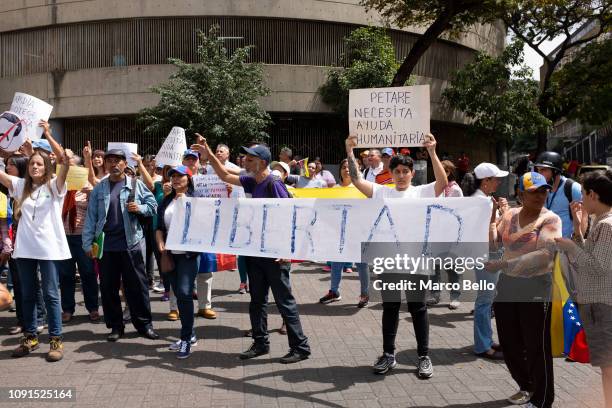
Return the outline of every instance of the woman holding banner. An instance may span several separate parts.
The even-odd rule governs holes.
[[[326,295],[319,299],[319,303],[326,304],[341,300],[339,289],[343,270],[348,273],[352,272],[352,263],[336,262],[331,262],[331,274],[330,289]],[[357,263],[356,267],[359,275],[361,292],[359,298],[357,308],[363,308],[367,306],[369,302],[369,271],[367,263]],[[349,172],[348,159],[341,160],[339,168],[339,178],[340,182],[333,187],[348,187],[353,185]]]
[[[367,197],[376,199],[393,198],[416,198],[437,197],[443,194],[448,182],[447,176],[443,166],[436,153],[436,140],[432,134],[427,134],[425,138],[425,146],[431,159],[436,181],[433,183],[412,187],[411,182],[414,175],[414,163],[410,157],[399,155],[392,158],[389,165],[395,187],[391,188],[365,180],[359,169],[353,151],[357,146],[357,137],[351,134],[345,141],[348,158],[349,172],[354,185]],[[408,308],[412,318],[417,342],[418,364],[418,377],[423,378],[430,378],[433,374],[433,367],[428,354],[429,332],[429,323],[425,298],[425,290],[406,291]],[[383,292],[383,312],[382,321],[383,343],[383,353],[375,363],[373,367],[374,373],[383,374],[396,367],[395,352],[395,340],[399,321],[400,293],[387,294]],[[429,280],[426,275],[410,275],[418,280]]]
[[[550,329],[553,258],[555,251],[555,238],[561,237],[561,218],[544,207],[550,186],[541,174],[529,171],[519,178],[519,195],[522,203],[521,207],[509,209],[503,215],[500,222],[496,222],[496,211],[492,213],[490,221],[490,243],[493,250],[504,248],[503,259],[485,262],[485,270],[492,272],[501,271],[494,306],[498,334],[508,370],[520,388],[517,393],[508,398],[509,402],[516,405],[529,403],[529,407],[550,408],[554,399],[554,380]]]
[[[187,359],[190,355],[191,346],[197,345],[194,327],[194,308],[192,295],[194,288],[194,282],[198,271],[199,253],[166,250],[165,246],[166,238],[179,198],[184,196],[189,197],[193,196],[193,189],[192,172],[188,167],[181,165],[167,172],[172,184],[172,191],[163,200],[158,209],[157,216],[156,242],[162,257],[170,257],[173,270],[159,271],[167,274],[172,289],[176,297],[181,324],[180,340],[170,344],[170,350],[177,352],[176,357],[180,359]]]
[[[577,272],[577,301],[590,351],[591,365],[601,367],[605,402],[607,407],[612,407],[612,254],[610,250],[612,246],[612,170],[589,172],[583,179],[582,203],[576,202],[571,205],[574,227],[573,240],[557,238],[557,246],[568,253],[570,260]],[[585,241],[582,232],[582,211],[596,217]]]
[[[66,178],[69,167],[69,162],[62,148],[51,136],[47,122],[41,122],[40,126],[44,128],[46,136],[57,158],[63,165],[55,178],[53,174],[53,168],[49,155],[41,151],[35,152],[30,158],[25,178],[12,177],[0,170],[0,182],[9,189],[10,194],[16,201],[15,218],[19,219],[19,231],[17,235],[13,257],[16,259],[21,286],[23,312],[24,334],[20,346],[13,351],[12,357],[23,357],[39,347],[36,324],[36,279],[39,267],[42,280],[43,295],[48,314],[50,349],[46,361],[60,361],[63,357],[62,328],[59,283],[59,261],[71,258],[61,216],[62,204],[66,191]]]

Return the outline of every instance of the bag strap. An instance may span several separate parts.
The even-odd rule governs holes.
[[[575,182],[571,179],[570,178],[566,178],[564,186],[564,193],[570,205],[573,199],[572,191],[572,187]],[[573,216],[570,208],[569,212],[570,220],[573,220]]]

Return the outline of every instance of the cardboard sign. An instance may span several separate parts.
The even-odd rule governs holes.
[[[418,86],[362,89],[350,90],[349,97],[349,129],[351,134],[357,135],[358,147],[400,147],[421,146],[425,143],[424,137],[430,132],[430,96],[429,85],[420,85]]]
[[[342,262],[361,262],[361,243],[386,242],[392,245],[406,242],[424,244],[437,242],[450,243],[482,243],[478,257],[488,252],[488,222],[483,222],[482,215],[490,213],[492,203],[485,198],[403,199],[245,199],[215,199],[182,197],[177,204],[168,235],[166,247],[173,250],[308,260],[321,259]]]
[[[156,156],[155,159],[156,165],[162,167],[167,165],[175,167],[182,164],[182,157],[184,152],[187,148],[185,130],[179,127],[173,127]]]
[[[74,190],[78,191],[85,187],[88,181],[89,170],[87,168],[78,166],[70,166],[66,177],[67,189],[69,191]],[[60,165],[56,165],[56,173],[59,173],[60,169]]]
[[[127,160],[128,165],[133,166],[136,170],[137,163],[132,158],[132,153],[137,153],[138,145],[133,143],[113,142],[109,142],[107,148],[109,150],[113,149],[117,149],[121,150],[125,153]]]
[[[227,185],[214,173],[213,174],[199,175],[193,176],[194,190],[194,197],[219,198],[227,198],[228,194]]]

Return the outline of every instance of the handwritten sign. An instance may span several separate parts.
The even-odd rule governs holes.
[[[349,129],[351,134],[357,135],[358,147],[392,147],[421,146],[425,143],[424,137],[430,130],[430,96],[429,85],[420,85],[418,86],[362,89],[350,90],[349,97]]]
[[[10,152],[16,151],[25,141],[27,137],[33,140],[37,140],[42,137],[43,131],[38,125],[41,120],[48,120],[52,111],[53,107],[45,102],[28,94],[16,92],[9,111],[0,115],[0,149]]]
[[[227,198],[228,194],[227,185],[215,174],[207,174],[205,175],[197,175],[192,178],[194,185],[194,196],[197,197],[220,198]]]
[[[132,167],[136,168],[137,164],[132,158],[132,153],[137,153],[138,145],[133,143],[115,142],[109,142],[107,148],[109,150],[113,149],[117,149],[121,150],[125,153],[127,160],[128,165],[132,166]]]
[[[182,155],[187,148],[185,130],[179,127],[173,127],[157,154],[155,159],[156,165],[162,167],[167,165],[173,167],[182,164]]]
[[[86,168],[78,166],[70,166],[68,171],[66,180],[67,186],[68,191],[74,190],[78,191],[85,187],[88,181],[89,170]],[[56,168],[56,173],[59,173],[60,169],[59,164]]]
[[[488,222],[482,222],[482,215],[491,212],[491,201],[485,198],[403,199],[388,199],[382,200],[362,199],[214,199],[185,197],[179,202],[170,227],[166,247],[175,250],[308,260],[319,259],[343,262],[361,262],[361,242],[416,243],[438,242],[449,243],[481,243],[479,257],[488,252]]]

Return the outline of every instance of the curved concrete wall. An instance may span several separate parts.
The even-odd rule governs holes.
[[[365,13],[358,0],[178,0],[1,0],[0,5],[0,32],[12,31],[44,26],[81,22],[146,17],[185,16],[252,16],[327,21],[366,25],[371,24],[376,25],[381,24],[380,15],[373,13]],[[495,54],[500,53],[504,45],[505,32],[501,24],[474,27],[469,33],[454,42],[473,49],[482,50]],[[409,27],[405,31],[420,34],[424,32],[424,27]]]
[[[0,111],[8,108],[16,91],[29,93],[47,101],[54,105],[52,118],[125,115],[136,114],[140,109],[157,104],[158,96],[148,91],[150,87],[166,80],[175,68],[170,65],[146,65],[70,71],[60,75],[50,73],[11,78],[0,79]],[[324,82],[329,68],[325,67],[281,65],[264,65],[267,84],[271,91],[270,95],[261,99],[263,107],[269,112],[329,112],[329,108],[323,104],[317,91],[320,84]],[[465,123],[465,119],[460,115],[446,110],[441,104],[440,97],[445,81],[417,76],[417,84],[431,84],[431,98],[432,120]]]

